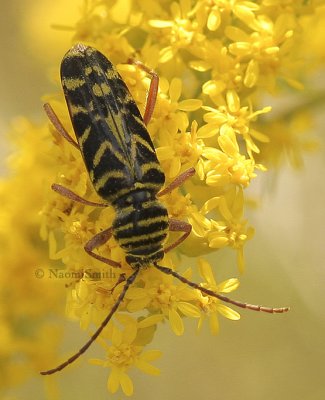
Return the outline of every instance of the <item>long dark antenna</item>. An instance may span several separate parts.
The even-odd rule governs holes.
[[[195,289],[199,290],[203,293],[216,298],[220,300],[234,305],[238,307],[243,308],[249,309],[255,311],[260,311],[268,313],[283,313],[289,311],[289,307],[274,308],[257,305],[241,302],[234,300],[205,288],[194,282],[190,281],[176,272],[169,268],[154,264],[155,267],[162,272],[168,275],[172,275],[179,280],[184,283]]]
[[[88,341],[80,350],[67,360],[65,362],[54,368],[49,370],[40,372],[40,374],[44,375],[48,375],[53,374],[60,371],[80,357],[87,350],[100,334],[114,315],[125,296],[127,291],[132,283],[133,283],[136,277],[139,272],[139,267],[133,273],[133,274],[128,277],[122,291],[119,296],[117,300],[113,306],[110,312],[107,316],[103,321],[100,326],[97,330],[91,337]]]

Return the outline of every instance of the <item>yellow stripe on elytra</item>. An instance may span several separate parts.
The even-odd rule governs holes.
[[[136,104],[135,103],[135,102],[133,98],[130,93],[126,92],[125,92],[123,100],[125,104],[132,103]],[[135,115],[134,117],[137,121],[138,122],[143,125],[144,125],[143,121],[138,118]]]
[[[100,85],[99,86],[96,82],[92,87],[92,91],[94,95],[98,97],[102,97],[103,95]]]
[[[150,162],[141,165],[141,170],[144,175],[149,171],[153,169],[158,170],[159,170],[160,172],[161,168],[159,164],[160,163],[154,162]]]
[[[118,151],[116,150],[115,146],[113,146],[111,142],[107,141],[103,141],[105,142],[102,142],[98,150],[97,150],[93,160],[93,167],[96,167],[100,162],[101,158],[105,152],[107,150],[112,153],[117,160],[124,165],[126,165],[128,169],[129,168],[129,164],[127,163],[127,159]]]
[[[62,84],[66,89],[71,91],[75,90],[79,88],[85,84],[85,80],[80,78],[63,78],[62,80]]]
[[[139,135],[135,133],[133,133],[133,134],[135,141],[141,144],[149,150],[150,152],[155,154],[155,151],[148,142]]]
[[[95,73],[100,77],[107,76],[106,70],[105,72],[101,67],[97,66],[99,65],[94,65],[92,68]]]
[[[105,186],[108,180],[111,179],[125,179],[125,173],[124,175],[123,171],[117,170],[113,170],[107,172],[103,175],[97,180],[93,180],[95,189],[98,191]]]
[[[111,91],[110,87],[105,83],[105,82],[101,84],[101,88],[104,95],[106,95],[110,93]]]
[[[90,66],[86,67],[85,66],[84,73],[87,77],[88,76],[94,71],[94,68]]]
[[[129,160],[126,158],[129,152],[127,147],[125,143],[124,128],[122,117],[123,116],[119,113],[113,118],[112,116],[108,116],[105,120],[105,121],[110,128],[112,133],[116,139],[118,143],[118,146],[122,149],[125,156],[121,161],[125,164],[127,162],[128,167],[131,168],[131,163],[130,165],[131,160]]]
[[[133,115],[133,117],[138,124],[143,126],[146,130],[147,128],[142,119],[135,115]],[[131,103],[131,101],[134,102],[134,101],[131,96],[129,100]]]
[[[112,68],[113,69],[109,69],[105,71],[105,73],[108,79],[112,80],[116,79],[120,78],[119,77],[116,71]]]
[[[89,110],[81,105],[69,104],[69,108],[71,113],[74,115],[76,115],[80,113],[87,114],[88,114]]]
[[[103,155],[107,150],[111,151],[112,150],[110,144],[106,142],[102,142],[100,146],[96,152],[94,157],[93,160],[93,167],[95,168],[100,162]]]
[[[95,154],[93,161],[93,167],[96,167],[100,162],[103,155],[107,150],[112,153],[113,153],[116,158],[122,163],[124,164],[125,162],[124,158],[120,155],[120,153],[115,150],[114,149],[111,143],[107,141],[103,141],[105,142],[102,142]]]
[[[84,144],[88,138],[91,131],[91,127],[90,126],[86,128],[83,133],[78,139],[79,144],[82,149]]]
[[[98,97],[103,97],[103,96],[108,94],[111,93],[111,90],[109,86],[104,82],[99,85],[98,83],[95,83],[92,87],[93,94]]]

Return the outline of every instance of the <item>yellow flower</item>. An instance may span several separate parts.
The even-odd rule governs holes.
[[[161,36],[163,44],[168,44],[160,50],[159,59],[159,63],[166,63],[176,56],[179,50],[183,48],[194,47],[198,46],[204,40],[204,36],[202,33],[202,26],[200,26],[199,20],[195,18],[196,7],[191,8],[190,2],[181,2],[179,5],[177,2],[173,2],[170,7],[171,19],[169,20],[149,19],[149,25],[154,28],[162,30],[163,32]]]
[[[148,374],[153,375],[159,375],[159,370],[149,363],[155,360],[161,356],[161,352],[156,350],[143,351],[144,346],[142,343],[146,344],[143,340],[144,336],[142,332],[154,327],[154,320],[149,318],[138,321],[127,315],[121,315],[117,318],[124,328],[122,329],[116,325],[110,324],[110,328],[107,332],[106,339],[110,341],[112,345],[108,345],[103,339],[98,340],[106,352],[106,360],[95,359],[91,359],[90,362],[95,365],[99,365],[111,369],[107,383],[107,388],[111,393],[115,393],[120,386],[125,395],[130,396],[133,394],[133,383],[127,372],[132,368],[135,367]]]
[[[105,269],[96,270],[94,269],[90,269],[86,271],[79,271],[83,276],[75,285],[75,286],[71,291],[67,300],[66,312],[69,317],[80,320],[80,325],[82,329],[87,329],[92,322],[99,326],[101,322],[105,317],[108,309],[112,308],[120,293],[121,287],[115,290],[115,286],[119,276],[119,270],[116,271],[112,269],[109,270]],[[119,308],[120,312],[124,309],[123,304]]]
[[[44,202],[49,171],[53,165],[48,153],[52,145],[46,126],[33,124],[24,118],[18,118],[13,121],[9,137],[12,145],[16,146],[16,150],[7,161],[8,177],[0,179],[0,194],[1,200],[0,223],[1,264],[0,273],[1,290],[0,313],[1,361],[0,370],[1,380],[0,387],[4,390],[19,384],[30,378],[31,374],[35,374],[47,363],[55,363],[58,348],[62,332],[61,327],[53,325],[47,318],[48,313],[62,313],[63,306],[64,288],[53,284],[48,273],[50,266],[47,247],[39,236],[40,219],[39,211]]]
[[[127,298],[131,300],[128,305],[128,311],[133,312],[146,308],[152,313],[161,315],[168,320],[171,328],[176,335],[183,335],[184,331],[184,326],[182,316],[198,318],[201,315],[199,309],[188,301],[194,299],[195,295],[191,289],[182,283],[179,282],[175,283],[172,276],[166,275],[155,269],[148,269],[140,276],[144,283],[143,287],[131,288],[127,294]]]
[[[243,219],[244,199],[242,189],[233,188],[227,192],[224,196],[217,196],[206,201],[200,210],[193,206],[189,221],[192,226],[193,234],[207,242],[209,248],[220,249],[226,246],[229,246],[237,250],[237,261],[240,271],[244,272],[244,264],[243,247],[246,241],[253,237],[254,231],[252,227],[247,227],[247,221]],[[215,214],[215,217],[208,217],[206,216]]]
[[[253,153],[259,153],[259,150],[253,139],[256,139],[261,142],[269,142],[268,136],[250,128],[250,122],[256,120],[259,115],[270,112],[272,107],[265,107],[261,110],[254,112],[247,106],[241,108],[240,99],[235,90],[228,90],[226,94],[226,100],[222,101],[223,105],[219,105],[217,109],[210,107],[203,107],[204,110],[209,111],[204,115],[204,119],[207,123],[206,125],[199,129],[197,134],[199,138],[210,138],[216,136],[218,137],[218,143],[221,148],[226,147],[229,153],[238,152],[239,150],[236,138],[242,137],[245,141],[248,155],[253,159]]]
[[[174,178],[180,174],[182,165],[195,165],[199,157],[202,152],[203,142],[197,139],[196,131],[197,129],[197,122],[193,120],[190,132],[182,131],[182,130],[169,140],[170,145],[161,146],[156,149],[158,158],[164,168],[164,170],[169,178]]]
[[[201,329],[205,318],[208,317],[209,321],[210,330],[213,335],[217,334],[219,330],[218,313],[231,320],[240,320],[240,314],[229,307],[221,303],[219,299],[200,293],[198,302],[199,306],[202,310],[201,316],[198,323],[198,329]],[[211,267],[207,261],[203,259],[198,259],[200,275],[207,281],[202,286],[211,290],[217,293],[229,293],[236,289],[239,285],[238,279],[233,278],[217,284],[213,275]]]
[[[270,143],[261,145],[261,153],[260,157],[262,162],[266,163],[267,166],[278,167],[287,160],[291,166],[298,169],[302,167],[304,163],[304,154],[312,152],[319,148],[319,144],[314,136],[314,124],[309,108],[304,106],[298,111],[295,105],[295,112],[290,108],[281,112],[277,119],[275,118],[267,124],[261,126],[268,135],[270,139]],[[319,93],[315,96],[305,101],[311,104],[318,101]]]

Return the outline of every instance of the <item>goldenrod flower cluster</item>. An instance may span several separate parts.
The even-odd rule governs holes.
[[[21,383],[27,378],[37,374],[46,361],[55,362],[57,350],[56,346],[60,341],[62,330],[47,318],[49,311],[54,314],[62,313],[64,288],[58,285],[53,285],[53,280],[49,280],[45,270],[50,267],[47,245],[39,240],[40,217],[39,213],[46,200],[44,196],[44,186],[50,185],[48,173],[55,167],[48,155],[53,145],[46,126],[34,126],[26,119],[21,117],[13,121],[10,139],[16,144],[17,149],[10,157],[8,161],[9,177],[0,181],[0,195],[1,199],[0,224],[1,262],[0,276],[1,286],[0,317],[0,335],[1,341],[0,386],[2,390]]]
[[[126,61],[131,58],[140,60],[159,74],[160,82],[157,104],[148,128],[168,183],[189,167],[195,167],[196,175],[179,189],[161,198],[172,218],[188,221],[192,226],[192,233],[180,248],[165,256],[161,264],[179,271],[190,280],[193,272],[181,255],[198,256],[228,247],[236,251],[239,271],[244,271],[244,247],[255,231],[244,217],[245,191],[259,171],[266,171],[266,166],[279,165],[285,154],[289,152],[292,160],[301,160],[303,150],[313,148],[313,140],[294,134],[300,119],[294,113],[282,115],[273,120],[271,107],[265,99],[280,90],[296,90],[302,88],[301,75],[314,68],[322,57],[320,46],[313,42],[314,56],[306,62],[299,58],[305,57],[308,26],[325,21],[321,1],[262,0],[258,1],[218,0],[140,1],[141,0],[85,1],[81,18],[74,28],[73,42],[81,42],[95,47],[106,55],[117,67],[140,108],[144,109],[150,79],[144,71]],[[99,254],[123,264],[120,272],[88,256],[82,247],[93,235],[111,226],[114,216],[112,208],[96,209],[73,202],[51,191],[50,183],[57,182],[89,200],[101,202],[90,183],[79,151],[69,144],[48,124],[47,128],[26,128],[19,144],[24,162],[38,162],[37,172],[20,181],[21,190],[41,191],[43,200],[29,205],[31,210],[41,210],[41,238],[49,243],[50,260],[65,267],[64,273],[70,277],[66,310],[69,317],[79,320],[82,329],[100,325],[121,292],[124,283],[115,286],[120,273],[130,274],[130,268],[125,262],[123,253],[113,239],[98,249]],[[184,333],[184,318],[195,318],[199,329],[207,319],[213,335],[219,330],[218,315],[237,321],[239,314],[215,298],[211,298],[151,268],[142,271],[112,320],[97,341],[104,349],[102,359],[91,360],[92,364],[107,367],[109,371],[107,386],[111,393],[121,388],[126,395],[133,395],[133,384],[127,372],[135,367],[148,374],[157,375],[160,371],[152,364],[160,355],[159,350],[146,350],[145,346],[152,342],[158,325],[166,321],[177,336]],[[214,276],[215,266],[198,257],[198,270],[203,286],[219,293],[230,293],[240,284],[234,277],[218,284]],[[73,132],[62,94],[46,97],[68,131]],[[32,239],[15,243],[20,253],[36,254],[31,264],[46,263],[32,247]],[[26,214],[26,199],[14,209]],[[34,222],[26,220],[29,235]],[[16,261],[8,258],[6,264],[14,265]],[[52,367],[49,358],[43,368]]]

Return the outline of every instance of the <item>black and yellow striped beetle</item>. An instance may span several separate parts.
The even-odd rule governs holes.
[[[191,225],[186,222],[168,218],[167,210],[159,200],[159,197],[171,192],[196,172],[193,168],[184,172],[164,189],[165,177],[156,155],[154,147],[146,127],[152,115],[156,100],[159,80],[157,75],[142,64],[135,62],[152,77],[143,118],[126,85],[115,68],[105,56],[95,49],[81,44],[76,44],[66,53],[61,64],[61,80],[71,120],[78,143],[67,132],[49,104],[43,105],[50,120],[58,132],[81,152],[93,186],[99,196],[108,202],[104,204],[92,202],[82,198],[70,190],[58,184],[52,184],[53,190],[70,199],[86,205],[104,207],[111,205],[115,208],[116,215],[113,226],[97,234],[87,242],[84,248],[89,255],[113,267],[120,267],[119,263],[95,253],[95,249],[107,242],[112,235],[124,251],[126,260],[134,271],[126,279],[123,273],[118,283],[125,281],[123,289],[114,305],[102,323],[86,344],[73,356],[55,368],[40,373],[46,375],[60,371],[84,353],[100,334],[117,310],[123,300],[128,289],[135,279],[141,269],[152,266],[164,273],[169,274],[202,293],[243,308],[271,313],[284,313],[288,308],[273,308],[254,305],[236,301],[214,292],[188,280],[171,269],[158,264],[166,253],[180,244],[191,233]],[[178,239],[167,247],[163,247],[168,231],[183,232]]]

